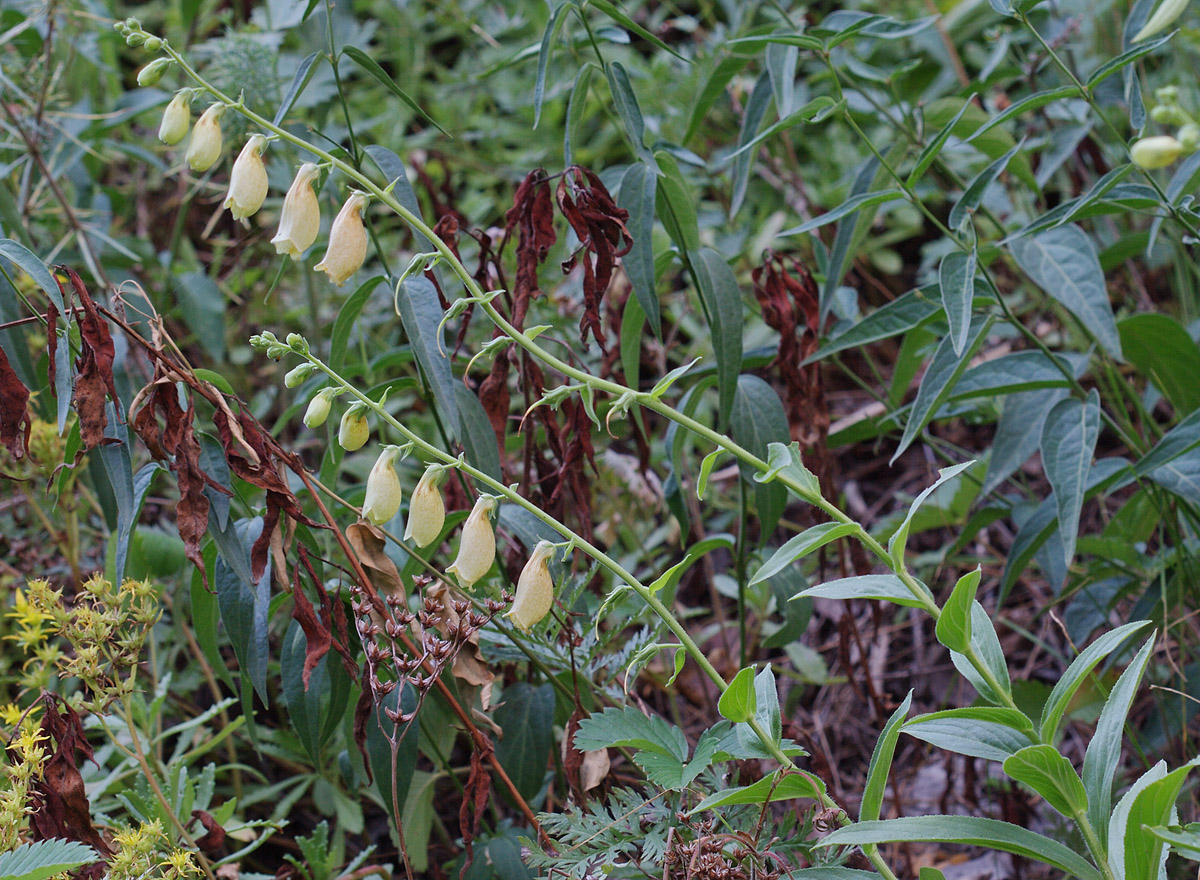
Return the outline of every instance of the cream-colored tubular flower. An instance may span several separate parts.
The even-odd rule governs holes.
[[[190,113],[191,89],[184,89],[177,93],[165,109],[158,136],[160,141],[168,145],[175,145],[182,141],[187,134],[191,118]]]
[[[285,197],[278,231],[272,242],[276,247],[278,254],[288,254],[294,260],[299,260],[304,252],[312,245],[318,234],[320,222],[319,204],[312,185],[319,172],[318,166],[312,163],[305,163],[300,168]]]
[[[314,268],[319,271],[324,271],[336,285],[341,286],[361,267],[366,257],[367,235],[362,218],[362,210],[368,202],[367,195],[354,191],[346,201],[333,222],[325,256]]]
[[[495,559],[495,538],[489,515],[495,504],[494,499],[488,496],[481,496],[476,502],[463,528],[457,557],[454,563],[447,569],[447,573],[455,574],[463,585],[470,587],[487,573]]]
[[[222,138],[220,119],[225,111],[225,104],[214,103],[207,108],[197,121],[193,129],[184,159],[192,170],[198,172],[208,171],[220,158],[222,150]]]
[[[367,419],[367,408],[365,404],[359,403],[347,409],[342,418],[339,426],[338,441],[339,445],[347,451],[355,451],[361,448],[369,439],[370,431]]]
[[[389,445],[381,453],[368,476],[362,512],[363,518],[377,526],[384,525],[394,517],[400,508],[402,499],[402,487],[393,463],[400,451],[399,447]]]
[[[552,606],[554,598],[554,587],[547,563],[554,549],[554,545],[547,541],[539,541],[519,576],[513,605],[506,615],[522,631],[527,632],[547,615]]]
[[[424,548],[436,540],[441,533],[445,519],[445,509],[443,500],[437,485],[444,470],[441,466],[431,465],[425,472],[414,490],[410,503],[404,539],[413,541],[418,548]]]
[[[311,400],[302,419],[307,428],[314,429],[322,426],[327,419],[330,411],[333,398],[336,394],[336,389],[328,387],[319,391]]]
[[[1140,168],[1147,170],[1159,169],[1170,165],[1178,159],[1183,151],[1183,146],[1176,138],[1169,136],[1156,136],[1141,139],[1134,143],[1130,149],[1131,158],[1134,164]]]
[[[235,161],[231,173],[228,194],[223,204],[224,208],[229,208],[234,219],[241,220],[253,215],[261,208],[268,191],[268,180],[263,155],[267,145],[267,139],[258,133],[250,137]]]

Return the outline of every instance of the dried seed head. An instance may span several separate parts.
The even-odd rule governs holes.
[[[431,465],[425,472],[414,490],[410,504],[404,539],[413,541],[420,548],[426,547],[440,536],[445,518],[445,506],[438,487],[438,483],[444,470],[441,466]]]
[[[263,155],[267,142],[265,137],[255,133],[248,140],[236,159],[231,172],[228,194],[223,204],[224,208],[229,208],[234,219],[241,220],[253,215],[261,208],[268,191],[268,180]]]
[[[312,163],[305,163],[300,168],[285,197],[281,214],[279,230],[272,240],[279,254],[288,254],[294,260],[299,260],[304,252],[313,244],[319,231],[320,215],[318,200],[312,186],[319,173],[319,167]]]
[[[546,541],[539,541],[519,577],[516,594],[512,607],[506,615],[521,630],[527,632],[545,617],[552,606],[554,598],[554,586],[548,567],[548,560],[554,550],[554,545]]]
[[[332,225],[325,256],[314,268],[319,271],[324,271],[335,284],[340,286],[360,268],[365,260],[367,245],[367,236],[361,213],[368,201],[367,195],[354,191],[341,208]]]
[[[402,499],[402,487],[393,463],[401,450],[395,446],[388,446],[381,453],[368,476],[362,514],[364,519],[376,525],[383,525],[392,519],[399,510]]]
[[[458,554],[454,563],[447,569],[447,573],[453,573],[463,585],[470,587],[485,575],[492,565],[495,557],[495,538],[489,514],[495,505],[494,499],[488,496],[481,496],[476,502],[463,528]]]
[[[191,137],[184,159],[192,170],[198,172],[208,171],[220,158],[222,150],[222,136],[220,120],[225,111],[225,104],[215,103],[208,107],[200,117],[192,131]]]

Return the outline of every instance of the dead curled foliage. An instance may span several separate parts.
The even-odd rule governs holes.
[[[0,443],[14,459],[19,460],[28,453],[28,446],[31,430],[31,420],[28,409],[30,393],[14,371],[4,351],[0,347]]]

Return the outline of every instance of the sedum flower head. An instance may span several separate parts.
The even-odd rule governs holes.
[[[190,123],[190,112],[191,90],[185,89],[177,93],[168,105],[165,111],[161,122],[158,136],[160,141],[169,145],[178,144],[187,134]]]
[[[447,573],[455,574],[461,583],[469,587],[482,578],[490,568],[495,558],[495,538],[489,514],[495,505],[494,499],[489,496],[481,496],[476,502],[463,528],[457,557],[454,563],[447,569]]]
[[[437,485],[444,469],[437,465],[431,465],[425,472],[414,490],[410,504],[404,539],[413,541],[418,548],[424,548],[436,540],[441,533],[445,519],[445,506]]]
[[[303,419],[305,425],[312,430],[324,424],[328,417],[331,407],[332,400],[336,393],[336,388],[325,388],[320,391],[311,399]]]
[[[554,596],[554,587],[548,566],[548,560],[554,549],[554,545],[547,541],[539,541],[519,577],[513,605],[506,615],[522,631],[527,632],[545,617],[552,607]]]
[[[272,242],[276,247],[278,254],[287,254],[298,261],[316,239],[320,223],[319,205],[312,185],[319,172],[318,166],[312,163],[305,163],[300,168],[285,197],[278,231]]]
[[[390,521],[396,514],[401,506],[402,496],[402,487],[394,463],[400,451],[399,447],[389,445],[381,453],[368,476],[362,512],[363,518],[375,525],[382,525]]]
[[[241,220],[253,215],[261,208],[268,191],[268,180],[263,155],[267,142],[266,138],[259,134],[253,134],[248,140],[235,161],[231,173],[228,194],[223,204],[224,208],[229,208],[234,219]]]
[[[1140,168],[1147,170],[1153,170],[1168,166],[1176,161],[1182,153],[1183,149],[1182,144],[1175,138],[1171,136],[1156,136],[1140,139],[1131,146],[1130,152],[1133,163]]]
[[[367,245],[367,236],[362,217],[362,210],[368,202],[367,195],[354,191],[346,201],[333,222],[325,256],[314,268],[319,271],[324,271],[334,283],[340,286],[360,268],[365,260]]]
[[[214,103],[207,108],[197,121],[192,133],[184,159],[193,171],[202,172],[209,170],[221,158],[222,138],[220,119],[225,110],[224,104]]]
[[[367,419],[367,409],[365,405],[360,403],[350,407],[343,415],[339,426],[338,443],[347,451],[356,451],[365,445],[370,435],[370,431]]]

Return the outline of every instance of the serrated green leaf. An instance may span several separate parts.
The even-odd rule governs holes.
[[[47,839],[23,844],[8,852],[0,853],[0,880],[45,880],[56,875],[99,860],[100,856],[96,851],[80,842],[61,839]]]
[[[574,737],[573,746],[581,751],[591,751],[612,747],[625,747],[649,751],[673,758],[679,762],[686,761],[688,754],[688,746],[682,730],[657,716],[646,716],[633,707],[611,707],[599,713],[594,713],[581,721]]]

